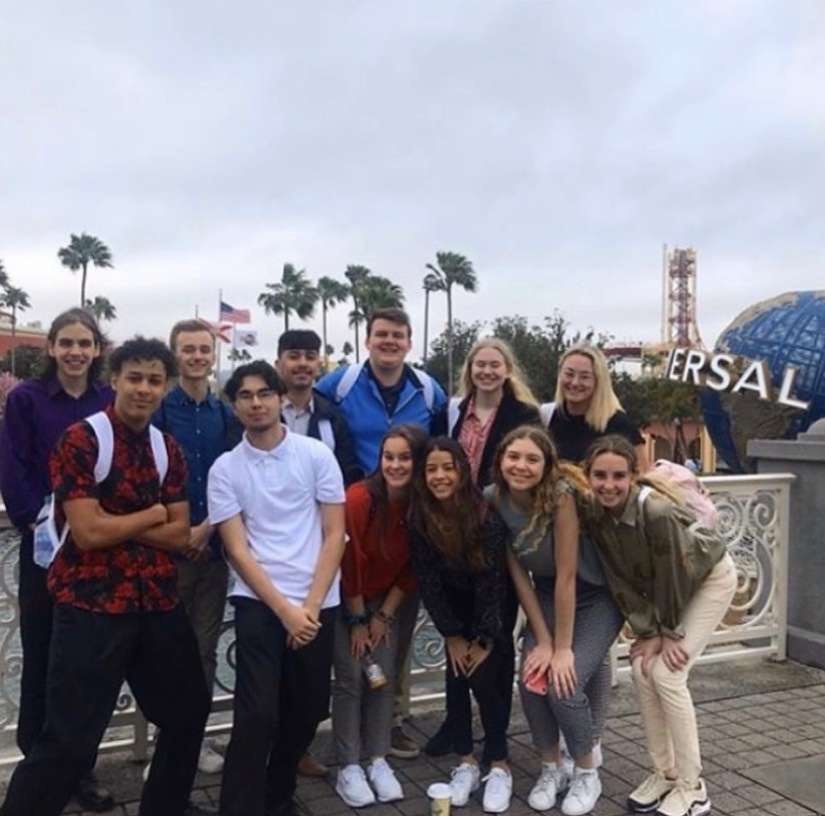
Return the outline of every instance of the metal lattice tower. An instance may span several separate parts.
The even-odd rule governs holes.
[[[673,346],[702,348],[703,346],[698,327],[696,290],[697,274],[696,251],[692,248],[684,249],[675,248],[669,251],[665,244],[663,255],[663,294],[661,335],[663,343]]]

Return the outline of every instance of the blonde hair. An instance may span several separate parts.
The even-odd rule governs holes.
[[[528,553],[536,550],[552,525],[559,496],[565,493],[571,494],[575,500],[578,495],[589,495],[589,485],[581,469],[575,465],[560,460],[555,447],[549,435],[544,429],[530,425],[523,425],[512,430],[503,438],[496,451],[493,469],[493,505],[498,506],[502,495],[509,495],[509,487],[503,476],[501,467],[506,450],[517,440],[526,439],[533,443],[542,453],[544,464],[541,480],[532,490],[532,506],[528,523],[512,543],[512,548],[517,552]]]
[[[599,433],[603,433],[611,417],[618,411],[624,410],[613,389],[610,374],[605,356],[598,348],[584,344],[573,346],[564,352],[559,362],[555,396],[556,407],[564,413],[564,400],[562,384],[562,368],[569,357],[576,355],[585,357],[591,361],[595,382],[595,387],[585,415],[585,422]]]
[[[498,352],[504,360],[508,379],[514,397],[520,402],[538,407],[538,401],[526,381],[525,376],[509,345],[504,341],[495,337],[485,337],[475,342],[471,348],[464,362],[459,379],[459,397],[463,399],[473,394],[475,390],[472,380],[471,372],[473,359],[481,350],[490,348]]]

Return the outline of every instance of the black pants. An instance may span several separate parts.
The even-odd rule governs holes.
[[[127,680],[142,711],[160,730],[150,774],[143,790],[139,816],[183,816],[196,770],[200,744],[210,705],[194,633],[181,604],[169,612],[111,615],[90,612],[67,605],[57,605],[54,611],[54,625],[47,682],[45,727],[25,759],[15,768],[2,811],[3,816],[58,816],[72,794],[82,773],[88,768],[111,717],[123,681]]]
[[[17,728],[17,743],[24,756],[29,753],[35,740],[42,730],[45,718],[46,684],[49,652],[52,630],[53,603],[46,582],[47,571],[36,565],[33,560],[33,531],[23,531],[20,548],[18,601],[20,613],[20,633],[23,657]]]
[[[334,626],[337,608],[323,610],[320,616],[322,627],[315,639],[307,646],[294,650],[287,646],[287,632],[278,617],[262,601],[246,598],[234,598],[237,656],[233,730],[226,755],[220,801],[220,816],[267,816],[289,808],[296,786],[297,765],[318,722],[323,718],[329,703]]]
[[[485,684],[493,684],[496,689],[506,732],[510,720],[513,696],[515,650],[513,642],[513,632],[516,623],[519,605],[512,582],[507,575],[502,618],[502,635],[496,642],[496,649],[484,663],[492,663],[496,670],[492,678],[485,677]],[[472,749],[464,751],[465,744],[458,736],[465,728],[465,724],[472,721],[471,699],[470,695],[471,685],[465,681],[451,684],[449,665],[445,670],[445,690],[446,706],[445,719],[439,729],[450,737],[454,748],[460,754],[470,754]],[[470,599],[460,599],[457,595],[452,598],[456,605],[456,612],[462,617],[471,615],[472,603]],[[476,695],[485,732],[485,760],[487,760],[487,728],[479,699]]]

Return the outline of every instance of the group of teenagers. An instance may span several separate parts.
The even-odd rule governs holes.
[[[220,816],[290,816],[307,812],[295,796],[298,768],[319,765],[308,752],[319,724],[329,716],[338,768],[335,791],[351,808],[401,800],[405,790],[387,757],[414,757],[420,748],[402,727],[409,712],[410,651],[420,603],[445,642],[445,718],[423,748],[430,756],[457,755],[449,782],[451,804],[461,808],[482,785],[485,812],[507,812],[513,791],[507,740],[515,680],[538,758],[528,805],[541,813],[558,805],[567,816],[590,813],[600,797],[601,740],[611,693],[608,651],[625,623],[633,635],[630,655],[652,769],[627,798],[630,810],[672,816],[700,816],[710,811],[687,675],[734,597],[737,570],[712,525],[697,518],[683,489],[646,463],[643,438],[620,407],[603,354],[592,346],[573,346],[561,357],[554,403],[537,404],[508,345],[495,337],[478,340],[465,359],[456,397],[449,399],[435,379],[404,361],[411,348],[410,318],[400,309],[379,309],[368,319],[365,361],[322,375],[321,341],[312,330],[288,330],[280,336],[275,365],[259,360],[235,368],[224,387],[225,402],[209,389],[216,349],[210,327],[194,319],[176,323],[167,344],[137,336],[108,353],[108,382],[100,378],[106,340],[89,312],[73,308],[54,319],[48,334],[44,372],[9,393],[0,440],[0,485],[9,518],[21,533],[19,600],[23,659],[17,740],[23,756],[9,784],[1,816],[57,816],[73,795],[90,811],[111,808],[112,798],[93,775],[98,748],[125,680],[157,734],[138,812],[143,816],[196,816],[213,811],[189,799],[196,771],[221,772]],[[205,737],[226,595],[235,609],[234,728],[224,758]],[[50,567],[35,563],[35,527],[49,495],[62,536]],[[480,757],[474,751],[472,697],[484,731]]]

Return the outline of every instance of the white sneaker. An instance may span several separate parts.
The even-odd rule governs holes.
[[[367,781],[363,768],[356,764],[350,764],[339,770],[335,789],[344,802],[351,807],[360,808],[375,803],[375,796]]]
[[[483,808],[486,813],[501,813],[509,809],[512,794],[513,780],[510,771],[500,767],[492,767],[485,779],[485,785],[483,797]]]
[[[198,764],[198,770],[206,774],[216,774],[222,771],[224,764],[224,757],[206,742],[204,742],[199,753]]]
[[[670,779],[662,772],[654,772],[644,779],[630,794],[627,801],[628,808],[634,813],[647,813],[656,810],[660,804],[676,785],[675,779]]]
[[[452,806],[459,807],[466,805],[469,799],[470,794],[478,789],[480,784],[480,772],[477,764],[467,762],[463,762],[451,771],[451,780],[449,784],[451,791],[451,802]]]
[[[151,770],[152,760],[150,760],[145,766],[142,773],[142,778],[144,783],[148,782],[148,778]]]
[[[560,752],[560,761],[559,765],[561,769],[567,777],[569,779],[573,777],[575,770],[575,763],[573,758],[568,749],[564,735],[560,734],[559,748]]]
[[[384,758],[375,759],[368,767],[367,775],[379,802],[391,802],[403,799],[403,790],[391,767]]]
[[[533,809],[539,811],[545,811],[553,807],[558,796],[568,785],[569,777],[562,768],[553,763],[543,763],[540,775],[528,797],[528,805]]]
[[[571,782],[570,786],[561,806],[562,813],[566,816],[584,816],[592,811],[602,792],[602,788],[598,771],[594,769],[583,769],[577,768]]]
[[[593,745],[592,756],[594,768],[599,769],[603,764],[603,756],[601,744],[601,740],[596,740]]]

